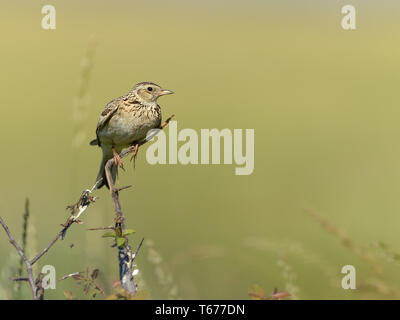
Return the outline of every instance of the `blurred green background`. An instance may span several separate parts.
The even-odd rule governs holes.
[[[400,5],[394,1],[351,1],[357,10],[357,31],[346,31],[341,28],[341,7],[349,1],[177,1],[17,1],[1,4],[0,17],[1,48],[0,71],[1,139],[2,143],[0,195],[0,213],[16,236],[20,240],[25,198],[29,196],[31,213],[28,250],[31,257],[48,243],[68,216],[65,206],[76,201],[82,191],[94,183],[101,156],[100,148],[89,147],[100,112],[109,101],[125,93],[137,82],[153,81],[177,93],[160,100],[164,117],[175,114],[180,128],[255,128],[255,170],[251,176],[234,176],[235,165],[149,165],[145,158],[145,147],[140,150],[135,169],[125,160],[126,172],[120,172],[119,185],[135,185],[122,193],[121,198],[128,226],[138,231],[130,240],[134,246],[143,237],[150,241],[143,247],[137,260],[142,290],[147,290],[149,298],[217,299],[248,299],[248,288],[257,283],[268,294],[276,287],[301,299],[400,298],[400,280],[398,263],[400,212],[399,82],[400,78]],[[114,224],[113,206],[107,190],[103,189],[96,194],[100,198],[84,215],[84,225],[73,225],[64,241],[60,241],[38,264],[39,269],[46,264],[55,265],[58,277],[87,268],[100,268],[100,283],[108,294],[112,291],[112,282],[118,279],[117,254],[110,240],[101,238],[102,232],[86,229]],[[14,298],[12,281],[18,261],[2,230],[0,236],[0,299]],[[52,3],[57,9],[57,30],[48,31],[41,29],[41,7]],[[357,290],[343,290],[340,286],[342,265],[353,264],[357,270]],[[63,299],[66,288],[83,299],[80,288],[70,279],[57,283],[57,290],[46,290],[46,299]],[[309,207],[342,231],[331,234],[305,211]],[[31,298],[24,283],[23,298]],[[345,232],[349,238],[340,239],[340,232]]]

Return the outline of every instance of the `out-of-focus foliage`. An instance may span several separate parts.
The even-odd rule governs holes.
[[[268,295],[276,288],[292,295],[286,298],[318,299],[399,298],[400,279],[396,254],[400,249],[398,230],[400,222],[399,118],[400,46],[398,35],[400,24],[398,1],[355,1],[358,25],[356,31],[344,31],[340,26],[342,4],[335,1],[221,1],[71,1],[56,2],[57,30],[41,30],[41,3],[26,0],[1,4],[0,102],[2,123],[0,133],[2,144],[0,195],[0,213],[20,242],[22,235],[22,219],[25,197],[31,199],[27,246],[31,257],[51,240],[68,215],[64,207],[76,200],[83,190],[93,185],[100,161],[100,149],[89,146],[101,111],[110,100],[125,93],[138,81],[154,81],[176,93],[159,99],[164,118],[175,113],[179,129],[226,128],[255,128],[255,170],[251,176],[234,176],[234,165],[151,165],[146,162],[147,145],[140,149],[135,168],[127,161],[119,176],[119,186],[134,184],[133,188],[120,193],[128,226],[138,231],[128,238],[134,248],[142,237],[152,240],[141,249],[136,260],[140,273],[136,276],[147,298],[222,299],[248,298],[248,288],[256,282]],[[113,281],[118,279],[117,252],[100,234],[86,229],[113,225],[114,213],[108,190],[102,189],[95,195],[100,198],[81,217],[84,224],[74,226],[35,267],[37,273],[46,263],[56,267],[57,277],[90,267],[102,270],[96,281],[108,296],[114,294]],[[16,275],[19,261],[4,234],[0,235],[0,298],[17,298],[11,278]],[[70,280],[57,282],[57,289],[45,291],[49,299],[84,298]],[[349,263],[357,269],[357,290],[342,290],[340,269]],[[311,207],[347,237],[322,227],[303,209]],[[21,283],[21,298],[31,297],[25,283]],[[388,246],[373,246],[381,242]]]

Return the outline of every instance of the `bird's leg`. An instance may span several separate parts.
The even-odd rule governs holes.
[[[112,150],[114,158],[114,161],[115,165],[116,165],[122,168],[123,169],[124,169],[122,161],[119,155],[115,150],[114,146],[112,146]]]
[[[134,150],[133,156],[136,157],[138,152],[139,146],[139,144],[136,144]]]
[[[135,144],[133,154],[131,158],[131,162],[133,158],[134,161],[134,169],[135,167],[135,162],[139,147],[139,144]]]

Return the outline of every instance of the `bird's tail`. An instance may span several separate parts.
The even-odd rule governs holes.
[[[96,180],[96,185],[97,183],[96,189],[99,189],[103,187],[105,185],[109,190],[109,187],[108,182],[106,177],[105,166],[108,160],[112,158],[103,157],[100,166],[98,174]],[[113,182],[114,183],[115,183],[117,175],[118,167],[115,165],[111,167],[111,175]]]

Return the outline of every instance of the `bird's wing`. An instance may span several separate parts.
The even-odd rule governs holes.
[[[98,135],[99,131],[109,122],[112,117],[116,112],[118,110],[120,98],[113,100],[109,103],[107,105],[101,114],[100,118],[97,125],[96,132],[97,141],[97,145],[100,146],[100,141]],[[95,144],[95,140],[94,140],[89,144]]]

